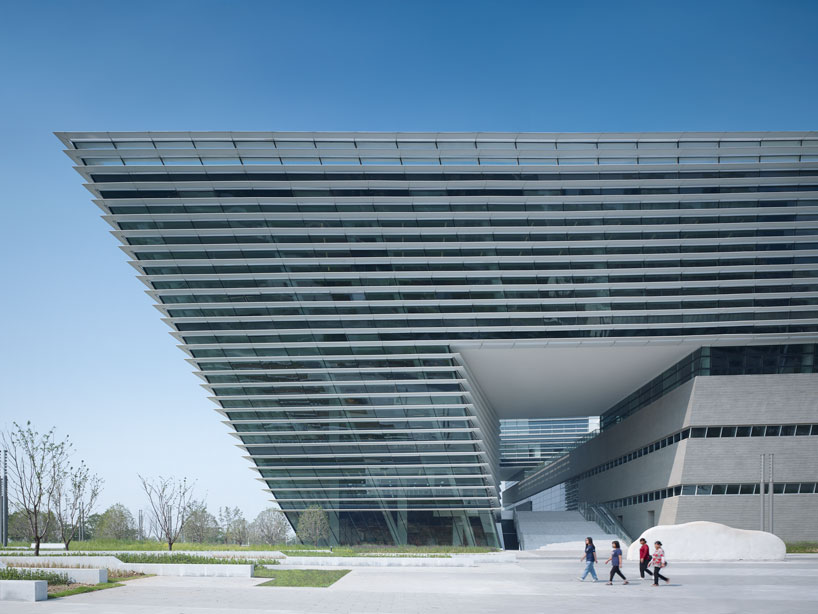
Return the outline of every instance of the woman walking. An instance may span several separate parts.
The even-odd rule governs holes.
[[[644,538],[640,538],[639,562],[640,568],[640,575],[643,580],[646,573],[650,576],[654,575],[648,568],[651,562],[651,557],[647,543]]]
[[[653,577],[654,579],[653,586],[658,586],[658,580],[661,579],[668,583],[669,583],[669,579],[660,573],[660,569],[666,566],[665,555],[661,541],[655,541],[655,549],[652,557],[653,571]]]
[[[626,577],[621,572],[620,568],[622,561],[622,551],[620,547],[620,543],[616,540],[611,543],[613,548],[611,556],[605,563],[611,562],[612,566],[610,573],[609,581],[606,585],[612,585],[613,577],[618,574],[623,580],[623,584],[627,585],[629,583]]]
[[[595,547],[593,543],[593,539],[591,537],[587,537],[585,541],[585,555],[580,559],[586,561],[586,566],[582,576],[577,579],[584,582],[585,577],[590,573],[594,582],[599,581],[594,568],[594,563],[597,562]]]

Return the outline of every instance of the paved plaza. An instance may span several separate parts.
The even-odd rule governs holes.
[[[356,568],[330,589],[257,587],[265,579],[223,578],[155,577],[132,581],[123,587],[37,603],[2,603],[2,614],[41,612],[151,614],[240,612],[405,614],[441,612],[530,614],[548,612],[570,613],[602,608],[626,612],[643,611],[649,607],[668,614],[803,612],[818,612],[818,555],[794,555],[783,562],[673,563],[666,569],[672,583],[654,589],[648,581],[640,581],[635,564],[627,561],[624,571],[633,584],[608,586],[601,579],[607,579],[606,566],[598,565],[600,583],[576,580],[582,566],[578,558],[546,558],[533,553],[521,553],[516,563],[489,564],[468,568],[398,568],[374,567]]]

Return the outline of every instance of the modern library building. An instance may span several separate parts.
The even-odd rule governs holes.
[[[295,525],[300,513],[314,505],[328,512],[333,543],[500,544],[500,510],[605,509],[633,536],[653,525],[712,519],[739,528],[771,530],[786,540],[818,538],[818,132],[624,133],[124,132],[68,132],[57,134],[141,280],[266,489]]]

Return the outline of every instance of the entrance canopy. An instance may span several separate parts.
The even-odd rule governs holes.
[[[499,419],[582,417],[599,415],[699,347],[701,343],[689,342],[663,343],[617,343],[603,344],[549,344],[537,347],[511,344],[483,344],[479,346],[458,346],[454,349],[461,353],[473,377],[496,411]]]

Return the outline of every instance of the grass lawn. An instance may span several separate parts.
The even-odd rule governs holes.
[[[66,589],[48,593],[48,599],[63,597],[90,592],[123,586],[125,584],[118,582],[109,582],[95,585],[81,585]]]
[[[264,587],[275,586],[298,587],[329,587],[347,574],[350,570],[341,569],[325,570],[282,570],[258,569],[255,575],[257,577],[271,577],[272,579],[259,585]]]
[[[802,541],[800,542],[791,542],[786,544],[788,554],[789,553],[818,553],[818,541]]]

